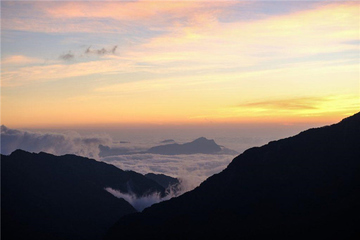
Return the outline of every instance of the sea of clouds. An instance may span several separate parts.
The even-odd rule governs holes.
[[[168,189],[169,194],[163,197],[156,193],[147,196],[137,197],[133,194],[129,193],[122,193],[116,189],[107,188],[103,189],[116,197],[123,198],[131,204],[139,211],[155,203],[163,201],[193,189],[206,179],[214,174],[221,172],[232,160],[237,155],[231,154],[200,154],[178,155],[162,155],[158,154],[144,153],[149,148],[157,145],[164,144],[161,140],[172,138],[180,140],[175,142],[181,143],[189,142],[197,138],[208,134],[208,129],[201,132],[190,131],[190,132],[168,130],[155,136],[153,130],[149,132],[138,130],[132,133],[136,137],[129,141],[130,134],[122,132],[120,137],[113,137],[120,133],[113,131],[113,136],[106,132],[89,132],[85,134],[77,131],[52,131],[46,130],[41,131],[12,129],[2,125],[0,142],[1,148],[1,154],[8,155],[17,149],[38,153],[39,152],[46,152],[56,155],[73,154],[91,158],[111,164],[123,170],[131,170],[143,174],[149,173],[164,174],[169,176],[179,178],[180,184],[175,191]],[[240,153],[249,148],[255,146],[260,146],[271,140],[287,136],[298,131],[296,128],[290,128],[283,127],[279,128],[271,128],[256,130],[252,130],[247,133],[245,128],[241,133],[233,131],[216,135],[215,142],[219,141],[225,147],[233,148]],[[256,132],[261,133],[261,137],[256,136]]]
[[[74,154],[91,158],[111,164],[124,170],[132,170],[142,174],[151,173],[164,174],[169,176],[178,178],[181,182],[181,193],[191,190],[197,186],[208,177],[223,170],[231,161],[236,155],[216,154],[167,155],[163,155],[146,153],[135,153],[147,150],[143,145],[134,143],[114,141],[108,134],[100,134],[83,136],[74,131],[64,133],[50,132],[40,132],[12,129],[2,125],[1,128],[1,154],[8,155],[17,149],[20,149],[31,152],[47,152],[55,155]],[[108,146],[112,149],[122,150],[118,153],[125,152],[122,154],[111,156],[101,157],[99,145]],[[167,199],[160,199],[159,196],[150,196],[146,199],[134,200],[134,196],[129,195],[125,198],[137,205],[142,206],[145,204],[137,204],[142,201],[149,202],[158,202]],[[116,190],[107,190],[112,193],[116,193]],[[119,197],[122,193],[112,194]],[[129,152],[133,154],[125,154]],[[142,207],[137,208],[142,209]]]
[[[112,164],[124,170],[133,170],[140,173],[145,174],[150,172],[155,173],[159,173],[178,178],[181,180],[183,190],[187,191],[191,190],[200,184],[200,183],[213,174],[221,172],[232,160],[236,156],[232,155],[201,154],[179,155],[169,155],[147,154],[134,154],[132,155],[126,155],[107,157],[103,158],[102,161]]]

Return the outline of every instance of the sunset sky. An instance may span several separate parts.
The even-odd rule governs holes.
[[[149,124],[164,125],[220,123],[228,124],[265,122],[287,124],[303,122],[335,122],[360,110],[360,72],[360,2],[330,1],[295,2],[291,1],[130,1],[89,2],[73,1],[1,1],[1,123],[9,127],[20,128],[116,124],[133,125]]]

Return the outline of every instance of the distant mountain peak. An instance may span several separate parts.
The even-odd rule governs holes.
[[[204,142],[202,143],[209,142],[214,142],[214,143],[216,142],[212,139],[208,139],[204,137],[200,137],[196,139],[192,142]]]
[[[208,141],[208,139],[204,137],[200,137],[194,140],[195,141],[201,141],[205,140]]]
[[[218,145],[213,139],[210,140],[204,137],[201,137],[196,139],[191,142],[189,142],[182,144],[174,143],[157,146],[151,148],[146,152],[149,153],[168,155],[172,155],[191,154],[236,154],[236,152]]]

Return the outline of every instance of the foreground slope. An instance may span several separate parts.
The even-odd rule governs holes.
[[[2,239],[101,239],[108,229],[112,225],[122,216],[136,211],[129,203],[122,199],[117,198],[104,190],[105,186],[125,192],[131,191],[138,196],[149,194],[153,192],[159,192],[164,193],[164,188],[155,182],[137,173],[129,171],[123,171],[111,165],[90,159],[72,155],[56,156],[44,153],[35,154],[16,149],[10,156],[1,155],[1,195]]]
[[[357,224],[360,219],[360,112],[334,125],[305,131],[293,137],[272,142],[264,146],[249,149],[234,159],[224,171],[209,178],[197,188],[181,196],[162,203],[156,204],[142,212],[126,216],[119,220],[108,233],[106,239],[244,239],[308,239],[349,239],[359,237],[359,229]]]

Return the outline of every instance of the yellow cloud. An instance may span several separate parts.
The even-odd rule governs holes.
[[[6,65],[24,65],[31,64],[44,63],[45,61],[41,59],[35,58],[30,57],[22,55],[14,55],[6,57],[0,61],[3,66]]]
[[[266,110],[278,110],[278,109],[287,111],[290,110],[312,110],[317,109],[319,108],[318,104],[322,102],[327,100],[327,98],[315,97],[302,97],[300,98],[296,98],[281,100],[269,100],[256,102],[252,102],[238,105],[238,107],[243,108],[257,109]]]
[[[269,17],[261,20],[233,22],[219,22],[216,18],[206,17],[202,18],[193,25],[186,25],[174,26],[171,33],[154,38],[142,46],[140,53],[147,59],[164,59],[164,54],[174,56],[178,53],[187,53],[188,57],[183,61],[197,62],[211,60],[215,62],[220,62],[231,67],[242,67],[269,60],[311,56],[322,53],[332,53],[344,51],[359,51],[359,47],[355,45],[344,44],[344,42],[352,40],[359,40],[359,28],[360,16],[358,3],[321,5],[316,8],[279,16]],[[177,60],[183,60],[180,55]],[[173,58],[168,58],[170,62]]]
[[[261,101],[249,102],[238,105],[237,106],[223,109],[223,114],[229,118],[237,119],[239,121],[243,120],[247,121],[250,119],[259,121],[285,121],[290,122],[313,121],[327,121],[324,119],[339,118],[352,114],[356,112],[360,109],[360,100],[359,95],[349,94],[342,94],[338,95],[318,96],[294,97],[279,99],[266,99]]]
[[[126,29],[125,25],[136,26],[149,26],[153,27],[158,26],[166,27],[179,19],[187,18],[198,14],[202,12],[219,12],[220,10],[236,3],[233,1],[218,1],[214,2],[192,1],[161,1],[161,3],[157,1],[138,1],[114,1],[82,2],[78,1],[66,2],[32,2],[22,3],[22,5],[27,4],[29,9],[36,9],[37,15],[32,17],[30,22],[28,18],[18,17],[10,12],[15,10],[11,7],[7,9],[8,14],[2,19],[2,28],[5,29],[40,32],[93,32],[97,33],[102,32],[122,32]],[[28,12],[23,13],[28,15]],[[81,21],[86,18],[86,21]]]
[[[65,78],[76,77],[94,74],[112,74],[118,72],[125,72],[134,71],[131,63],[122,61],[110,60],[98,60],[100,61],[95,61],[78,63],[66,65],[67,64],[56,64],[32,66],[23,67],[10,70],[6,71],[2,71],[1,76],[1,82],[3,87],[12,87],[24,85],[31,84],[35,82],[45,82],[54,81]]]
[[[113,55],[96,61],[32,66],[20,66],[14,69],[5,69],[1,74],[2,86],[8,87],[55,80],[97,74],[104,76],[109,74],[146,72],[151,74],[138,77],[133,75],[126,79],[106,81],[93,84],[94,89],[87,92],[78,91],[64,101],[62,96],[42,98],[29,93],[26,97],[14,94],[14,90],[5,87],[4,115],[6,122],[22,122],[63,124],[91,122],[143,123],[199,122],[206,118],[216,122],[287,121],[293,122],[306,119],[338,118],[359,110],[359,64],[342,56],[334,58],[330,57],[311,58],[323,54],[349,52],[359,52],[359,45],[344,43],[359,40],[359,3],[320,4],[312,9],[254,20],[231,22],[223,22],[218,19],[218,14],[213,5],[191,2],[159,4],[137,2],[94,4],[77,3],[45,4],[42,10],[52,16],[48,19],[41,18],[31,21],[5,19],[5,29],[64,32],[89,31],[118,31],[122,26],[119,22],[131,22],[138,26],[147,26],[149,30],[165,29],[162,34],[152,38],[144,37],[139,45],[130,47],[121,53],[121,57]],[[15,57],[7,62],[27,62],[26,57]],[[109,18],[118,21],[113,26],[106,24]],[[233,107],[234,103],[240,102],[240,106]],[[88,19],[85,23],[76,19]],[[49,89],[38,89],[45,93]],[[97,21],[103,17],[104,22]],[[307,57],[306,61],[300,58]]]

